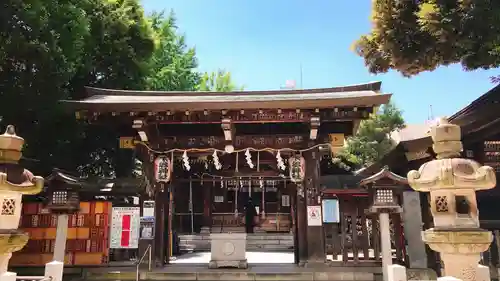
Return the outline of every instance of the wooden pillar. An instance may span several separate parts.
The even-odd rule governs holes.
[[[307,249],[308,245],[307,232],[308,234],[307,227],[307,211],[305,199],[304,197],[300,196],[298,192],[299,186],[297,186],[297,192],[295,192],[295,198],[294,203],[296,204],[295,208],[296,212],[295,214],[296,218],[296,227],[295,225],[297,239],[296,240],[297,244],[295,246],[298,253],[298,264],[303,267],[306,263],[308,254]]]
[[[210,233],[211,228],[212,224],[212,219],[211,215],[212,209],[212,186],[210,185],[205,185],[201,184],[201,188],[203,189],[204,204],[203,219],[203,224],[201,230],[201,234],[206,234]]]
[[[321,215],[321,204],[320,181],[320,161],[321,157],[318,149],[315,149],[304,152],[303,156],[305,160],[306,170],[304,184],[304,191],[306,204],[307,218],[307,265],[320,264],[324,264],[326,260],[324,233]],[[313,208],[319,211],[317,219],[312,219],[309,213],[311,212]]]
[[[168,186],[168,193],[167,214],[167,240],[166,242],[168,246],[167,245],[166,263],[168,264],[170,263],[170,259],[173,255],[174,238],[173,235],[173,223],[174,205],[173,207],[174,199],[174,184],[170,183]]]
[[[155,266],[163,266],[164,262],[164,256],[162,256],[163,251],[162,250],[163,243],[164,238],[165,224],[161,222],[164,217],[163,212],[164,211],[162,194],[159,190],[159,187],[155,186],[157,191],[154,197],[155,203],[155,234],[153,246],[152,250],[154,262]]]

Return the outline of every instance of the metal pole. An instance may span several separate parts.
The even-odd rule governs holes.
[[[66,214],[60,214],[57,219],[57,223],[56,236],[54,251],[53,260],[55,261],[59,261],[64,263],[65,253],[66,242],[67,238],[68,226],[68,215]]]
[[[189,188],[189,208],[191,220],[191,234],[195,233],[194,232],[194,225],[193,216],[194,218],[193,209],[193,205],[192,201],[193,199],[192,195],[193,195],[192,185],[192,181],[190,179]]]
[[[148,271],[151,271],[152,269],[152,249],[150,246],[148,256]]]

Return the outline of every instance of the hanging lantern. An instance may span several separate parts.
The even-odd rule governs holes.
[[[303,181],[305,177],[305,161],[303,157],[299,155],[297,155],[290,158],[289,159],[289,165],[290,177],[291,181],[295,183],[299,183]]]
[[[164,156],[159,156],[154,162],[154,170],[155,178],[157,182],[169,182],[171,175],[172,166],[171,163],[170,159]]]

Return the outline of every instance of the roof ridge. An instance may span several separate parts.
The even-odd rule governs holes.
[[[88,96],[105,95],[112,96],[110,95],[121,96],[195,96],[205,94],[226,96],[245,95],[260,95],[271,94],[275,95],[298,94],[309,94],[341,92],[370,91],[379,92],[381,89],[381,81],[375,81],[366,83],[351,85],[326,88],[298,89],[281,89],[275,90],[253,91],[243,91],[221,92],[197,91],[151,91],[129,90],[123,90],[89,87],[85,87],[87,92]]]

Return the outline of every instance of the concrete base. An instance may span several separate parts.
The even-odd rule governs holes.
[[[247,260],[233,261],[235,260],[227,261],[217,261],[211,260],[209,263],[209,269],[228,268],[248,269],[248,264]]]

